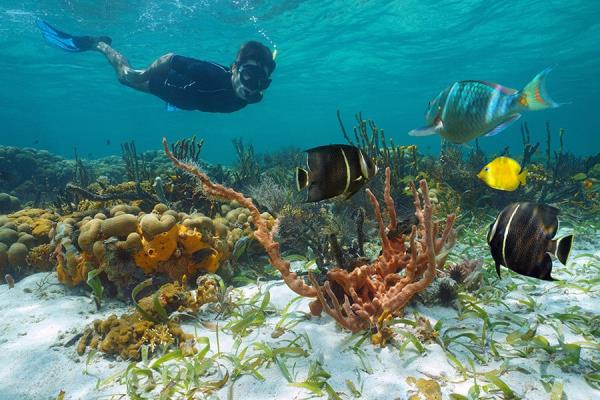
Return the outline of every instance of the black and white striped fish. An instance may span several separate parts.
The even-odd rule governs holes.
[[[308,186],[307,202],[315,202],[341,195],[348,199],[355,193],[371,178],[377,173],[377,166],[357,147],[341,144],[321,146],[307,150],[307,169],[296,168],[296,184],[299,191]]]
[[[520,274],[544,280],[555,280],[551,277],[552,259],[550,255],[554,255],[562,264],[566,265],[573,239],[573,235],[565,236],[554,240],[559,224],[558,217],[559,209],[545,204],[525,202],[509,204],[490,226],[487,239],[493,257],[495,261],[497,274],[500,278],[500,264]]]

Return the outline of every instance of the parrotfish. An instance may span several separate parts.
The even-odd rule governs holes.
[[[408,132],[412,136],[424,136],[439,134],[444,138],[453,143],[464,143],[482,135],[491,136],[498,134],[521,117],[521,113],[525,111],[532,111],[558,107],[560,105],[553,101],[548,94],[545,87],[545,78],[552,69],[549,67],[537,75],[520,91],[494,83],[484,81],[472,80],[455,82],[443,91],[433,100],[429,102],[425,117],[427,126]]]
[[[545,204],[525,202],[511,204],[504,208],[490,227],[487,239],[496,267],[497,274],[500,278],[500,264],[520,274],[544,280],[554,280],[551,275],[552,267],[552,260],[550,255],[554,255],[562,264],[566,265],[573,241],[573,235],[568,235],[554,240],[559,227],[558,215],[560,211],[556,208]]]
[[[523,170],[517,161],[508,157],[502,156],[495,159],[489,163],[479,172],[477,176],[490,187],[498,190],[513,191],[517,189],[521,185],[526,185],[527,170]]]
[[[308,186],[307,202],[315,202],[341,195],[346,199],[354,194],[371,178],[377,173],[377,167],[358,147],[342,144],[316,147],[305,151],[307,155],[307,169],[296,168],[296,184],[299,191]]]

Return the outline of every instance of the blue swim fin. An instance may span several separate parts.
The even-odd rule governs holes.
[[[104,42],[108,44],[112,44],[112,39],[107,36],[93,37],[95,36],[74,36],[58,30],[50,25],[46,22],[40,19],[36,19],[36,24],[41,31],[43,36],[46,41],[67,51],[74,52],[80,52],[90,50],[99,42]]]

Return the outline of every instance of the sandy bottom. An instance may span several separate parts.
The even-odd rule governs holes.
[[[97,389],[97,382],[125,368],[129,363],[96,355],[90,363],[76,354],[72,338],[94,319],[124,312],[128,309],[122,302],[107,302],[99,313],[87,294],[66,289],[57,282],[54,275],[40,273],[25,278],[9,290],[6,285],[0,285],[0,399],[53,399],[64,389],[67,399],[109,398],[113,395],[126,394],[125,387],[116,383]],[[418,353],[411,344],[401,351],[397,346],[375,347],[366,341],[361,347],[372,371],[351,348],[354,341],[349,333],[339,329],[330,317],[314,318],[300,322],[292,330],[275,339],[270,336],[281,316],[274,312],[264,324],[242,338],[242,346],[264,342],[276,347],[300,334],[306,334],[310,340],[309,356],[287,360],[286,364],[298,382],[304,380],[311,361],[322,358],[322,367],[332,375],[327,381],[344,399],[353,397],[346,383],[350,379],[365,399],[407,399],[416,392],[415,386],[407,382],[408,377],[434,379],[440,383],[443,397],[448,398],[451,393],[466,395],[474,383],[471,376],[465,378],[450,362],[444,349],[436,342],[424,343],[425,353]],[[494,371],[502,365],[521,368],[498,375],[519,397],[529,399],[550,399],[550,394],[540,381],[561,382],[568,399],[600,399],[600,391],[593,389],[584,379],[583,374],[590,372],[590,361],[599,361],[599,350],[583,348],[579,364],[563,372],[554,362],[557,357],[538,350],[527,355],[495,360],[488,356],[486,365],[476,365],[477,372]],[[497,286],[501,288],[512,281],[518,284],[516,289],[503,294],[504,305],[481,304],[490,316],[513,313],[533,323],[540,315],[554,315],[576,306],[578,311],[599,314],[599,290],[584,292],[568,285],[559,287],[554,283],[525,280],[506,274]],[[260,369],[264,382],[246,374],[235,381],[232,390],[234,400],[299,399],[310,397],[310,391],[289,385],[277,365]],[[556,278],[577,282],[598,277],[599,269],[589,267],[599,263],[600,251],[592,254],[573,254],[571,265],[557,269]],[[416,311],[433,323],[441,319],[446,327],[478,329],[478,321],[458,320],[457,308],[416,306],[408,310],[407,319]],[[271,306],[280,310],[296,296],[280,282],[270,282]],[[186,330],[209,338],[212,353],[217,350],[216,335],[213,329],[196,324],[185,326]],[[550,319],[539,324],[537,334],[546,336],[552,345],[558,340]],[[231,351],[235,341],[232,336],[219,332],[219,345],[222,352]],[[585,339],[562,324],[565,342],[581,342]],[[293,304],[292,309],[308,311],[308,300],[303,299]],[[502,398],[502,393],[489,389],[489,383],[480,379],[480,385],[488,385],[488,398]],[[247,297],[258,290],[256,285],[240,289]],[[230,388],[226,386],[215,394],[224,400]],[[524,307],[523,299],[534,298],[535,306]],[[454,352],[459,358],[469,354],[456,348]],[[493,335],[496,341],[503,343],[503,333]]]

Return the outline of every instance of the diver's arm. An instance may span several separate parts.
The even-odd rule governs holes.
[[[190,80],[197,82],[200,86],[204,86],[208,88],[212,88],[216,82],[223,80],[224,76],[228,81],[229,77],[229,69],[221,65],[215,63],[177,55],[172,58],[170,66],[172,70],[184,76]]]

